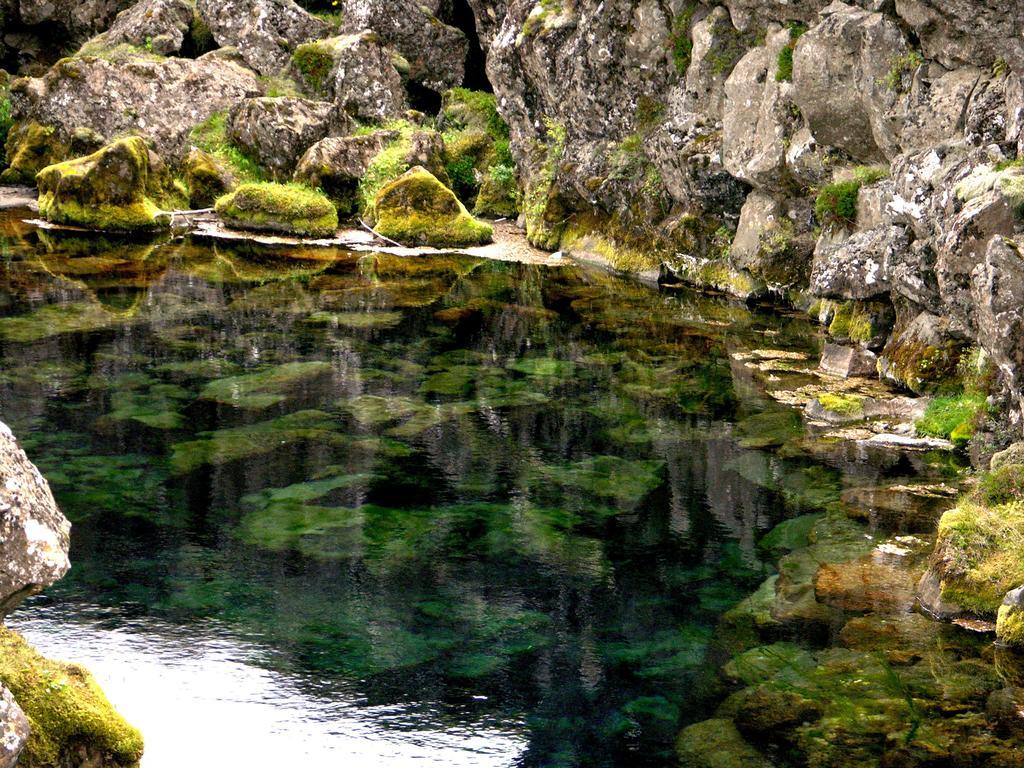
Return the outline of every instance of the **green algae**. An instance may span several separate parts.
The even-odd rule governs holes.
[[[575,495],[581,493],[594,497],[610,500],[627,507],[634,506],[663,483],[664,462],[656,460],[630,460],[615,456],[595,456],[582,461],[562,466],[543,467],[538,472],[538,478]]]
[[[26,314],[0,318],[0,337],[7,341],[22,343],[34,343],[57,335],[86,332],[106,328],[118,322],[119,318],[93,302],[82,302],[44,305]]]
[[[307,322],[327,324],[353,329],[383,329],[392,328],[401,323],[403,316],[402,312],[390,311],[339,312],[318,311],[308,316]]]
[[[191,393],[176,385],[155,383],[143,392],[130,389],[119,389],[111,394],[111,409],[106,417],[112,421],[133,421],[154,429],[169,430],[181,428],[185,422],[184,417],[179,412],[182,402],[191,398]]]
[[[332,370],[331,364],[323,361],[304,361],[287,363],[257,372],[210,381],[200,392],[200,398],[243,409],[261,410],[284,402],[291,392],[310,381],[327,374]]]

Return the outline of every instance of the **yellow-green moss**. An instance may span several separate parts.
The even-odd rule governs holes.
[[[914,424],[919,435],[949,439],[958,444],[965,444],[974,435],[976,421],[986,410],[986,397],[981,394],[964,394],[952,397],[937,397],[930,402],[924,416]]]
[[[338,227],[338,217],[336,208],[326,196],[319,192],[297,184],[251,183],[242,185],[233,192],[218,199],[215,206],[217,212],[227,224],[242,229],[278,232],[309,237],[332,237]]]
[[[939,523],[935,559],[935,565],[941,577],[941,593],[944,599],[982,616],[994,616],[1006,593],[1024,583],[1024,505],[1020,502],[994,506],[989,506],[964,498],[956,508],[944,514]]]
[[[476,245],[489,242],[493,235],[492,226],[473,218],[453,193],[424,168],[417,166],[382,188],[374,201],[377,220],[376,229],[384,236],[408,245],[430,245],[439,247]]]
[[[497,110],[497,102],[494,94],[462,88],[453,88],[442,95],[441,120],[446,131],[472,130],[485,132],[495,139],[507,139],[509,135],[509,127]]]
[[[141,138],[131,137],[113,143],[88,156],[48,166],[37,174],[40,215],[48,221],[104,231],[130,231],[151,229],[167,225],[166,218],[158,216],[160,208],[149,195],[160,191],[161,185],[150,180],[149,149]]]
[[[68,152],[68,146],[59,139],[55,127],[45,126],[33,121],[15,125],[9,132],[6,143],[6,161],[8,166],[0,176],[0,182],[7,184],[34,184],[36,175],[44,168],[65,158]]]
[[[655,269],[660,265],[660,259],[653,249],[643,250],[618,242],[604,234],[599,229],[589,227],[580,220],[575,220],[565,227],[561,240],[561,248],[567,252],[589,253],[598,257],[617,271],[632,273]]]
[[[190,140],[195,146],[211,155],[224,166],[241,182],[255,182],[264,181],[268,178],[257,162],[250,157],[230,140],[227,124],[227,112],[221,111],[213,114],[206,120],[193,128],[190,133]]]
[[[844,416],[853,417],[862,417],[864,414],[863,403],[863,397],[852,395],[835,394],[827,393],[818,397],[819,404],[828,411]]]
[[[189,154],[185,164],[186,181],[189,203],[193,208],[206,208],[212,206],[218,198],[231,191],[234,184],[230,174],[217,158],[211,154],[200,150],[195,150]]]
[[[531,180],[526,192],[523,209],[526,220],[527,235],[529,242],[537,247],[552,250],[557,249],[565,226],[566,216],[558,200],[556,185],[557,172],[565,149],[567,133],[563,125],[551,119],[545,119],[547,141],[536,146],[535,150],[542,158],[539,169]]]
[[[115,711],[90,674],[80,666],[51,661],[41,656],[16,633],[0,626],[0,680],[11,692],[29,719],[32,731],[19,765],[25,768],[39,768],[75,764],[82,759],[78,751],[83,748],[89,757],[106,766],[137,766],[143,751],[143,737]]]
[[[1016,648],[1024,649],[1024,611],[1014,606],[1000,605],[997,613],[996,634],[999,641],[1005,645]]]
[[[475,215],[496,218],[514,218],[518,215],[520,206],[520,196],[514,169],[506,165],[495,165],[490,168],[485,176],[476,200],[473,212]]]
[[[321,95],[326,93],[330,75],[335,63],[334,51],[324,40],[300,44],[292,55],[292,64],[303,80],[305,85],[315,94]]]

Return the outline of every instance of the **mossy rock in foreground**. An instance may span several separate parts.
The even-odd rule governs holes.
[[[10,131],[6,141],[6,162],[8,166],[0,176],[0,183],[33,185],[38,172],[47,166],[68,156],[68,145],[60,140],[54,127],[41,125],[35,121],[17,123]]]
[[[490,242],[493,235],[493,227],[473,218],[451,190],[446,187],[432,174],[421,166],[415,166],[397,179],[383,187],[376,198],[377,231],[384,236],[407,245],[428,245],[438,247],[452,247],[478,245]]]
[[[133,137],[117,141],[88,156],[48,166],[41,171],[36,178],[39,191],[39,207],[41,216],[51,222],[107,231],[125,231],[150,230],[169,225],[169,218],[160,215],[160,209],[148,193],[156,187],[151,182],[151,161],[149,149],[141,138]]]
[[[0,626],[0,682],[8,688],[29,719],[32,732],[18,765],[24,768],[38,768],[63,765],[137,766],[143,751],[143,736],[116,712],[91,675],[81,666],[48,660],[43,657],[16,633]]]
[[[240,229],[283,233],[307,237],[329,237],[334,235],[338,227],[337,210],[331,201],[322,193],[296,184],[253,183],[242,185],[234,192],[217,199],[216,211],[227,224]]]

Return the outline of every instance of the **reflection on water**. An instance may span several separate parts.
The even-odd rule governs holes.
[[[145,730],[147,753],[142,764],[147,768],[167,768],[186,765],[285,765],[322,766],[343,764],[357,768],[384,766],[513,766],[524,748],[519,723],[488,722],[468,703],[462,724],[457,713],[447,706],[448,723],[430,702],[406,702],[369,707],[350,686],[335,680],[302,679],[290,674],[261,668],[253,660],[260,647],[232,639],[214,624],[185,627],[150,619],[118,623],[118,629],[109,628],[111,615],[79,606],[93,621],[70,621],[61,606],[33,610],[11,624],[45,654],[86,664],[125,716]]]
[[[71,575],[16,618],[42,650],[85,661],[148,738],[146,766],[180,764],[196,733],[205,733],[203,765],[360,764],[661,766],[673,764],[673,742],[682,725],[707,717],[723,694],[716,628],[721,614],[757,588],[775,567],[760,538],[781,520],[834,507],[844,489],[942,472],[927,458],[879,460],[808,453],[800,418],[764,395],[765,378],[739,354],[769,346],[788,349],[794,364],[771,369],[772,387],[800,386],[818,339],[805,319],[753,312],[729,302],[656,291],[578,267],[547,268],[447,256],[410,259],[329,251],[247,251],[180,242],[149,245],[62,239],[20,229],[9,219],[0,280],[0,411],[47,477],[74,526]]]

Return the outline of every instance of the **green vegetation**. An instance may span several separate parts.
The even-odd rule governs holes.
[[[930,402],[925,415],[914,424],[919,434],[927,436],[949,439],[959,445],[966,444],[974,434],[976,421],[987,411],[986,398],[981,394],[964,394],[956,397],[937,397]]]
[[[75,764],[83,755],[103,756],[103,764],[121,768],[137,766],[144,750],[142,736],[115,711],[90,674],[80,666],[51,661],[42,657],[17,634],[0,627],[0,681],[10,690],[30,721],[31,735],[18,764],[27,768],[46,768],[53,766]]]
[[[890,69],[882,80],[882,84],[887,88],[898,93],[906,92],[910,86],[910,79],[916,71],[924,62],[923,56],[917,51],[911,50],[906,54],[893,57],[890,61]]]
[[[780,51],[777,58],[777,64],[775,78],[777,82],[788,82],[792,81],[793,69],[793,58],[796,45],[799,39],[808,29],[806,25],[798,22],[793,22],[788,25],[790,36],[790,40]]]
[[[673,21],[672,30],[670,40],[672,58],[678,74],[685,75],[690,63],[693,45],[690,33],[691,24],[698,7],[696,2],[689,2]]]
[[[458,87],[448,90],[442,95],[441,119],[446,131],[457,131],[472,129],[484,131],[497,140],[509,138],[509,127],[498,111],[495,94]]]
[[[476,245],[489,242],[493,234],[492,226],[474,219],[454,194],[425,169],[417,166],[382,188],[375,201],[376,229],[382,235],[408,245],[430,245],[439,247]]]
[[[854,418],[863,417],[864,413],[863,404],[863,397],[854,395],[830,394],[819,395],[818,401],[822,407],[829,411],[839,415]]]
[[[857,212],[857,202],[861,183],[856,180],[848,180],[831,183],[822,188],[816,197],[815,206],[815,212],[818,222],[823,226],[831,225],[852,226],[856,220]]]
[[[530,242],[538,247],[553,250],[558,247],[565,224],[559,207],[553,199],[558,169],[564,152],[568,134],[564,126],[551,118],[545,118],[546,141],[537,148],[544,158],[541,167],[526,192],[523,209],[526,219],[527,236]]]
[[[979,500],[984,504],[991,507],[1024,501],[1024,465],[1014,464],[1007,464],[981,476],[977,492]]]
[[[241,183],[265,181],[267,177],[257,162],[230,141],[227,126],[227,113],[222,111],[212,114],[208,119],[194,127],[190,134],[190,140],[195,146],[211,155],[228,168]]]
[[[292,55],[292,64],[303,80],[305,85],[314,93],[318,95],[324,95],[329,91],[330,81],[330,76],[335,64],[335,55],[328,41],[315,41],[301,44],[297,47]]]
[[[318,191],[296,184],[252,183],[240,185],[235,191],[216,200],[216,211],[228,225],[251,230],[278,232],[306,237],[329,237],[334,235],[338,227],[338,215],[335,207],[328,198]]]
[[[59,139],[55,127],[42,125],[33,121],[9,125],[6,146],[6,157],[7,167],[0,176],[0,182],[7,184],[21,184],[34,185],[36,175],[44,168],[62,160],[68,155],[68,145]]]

